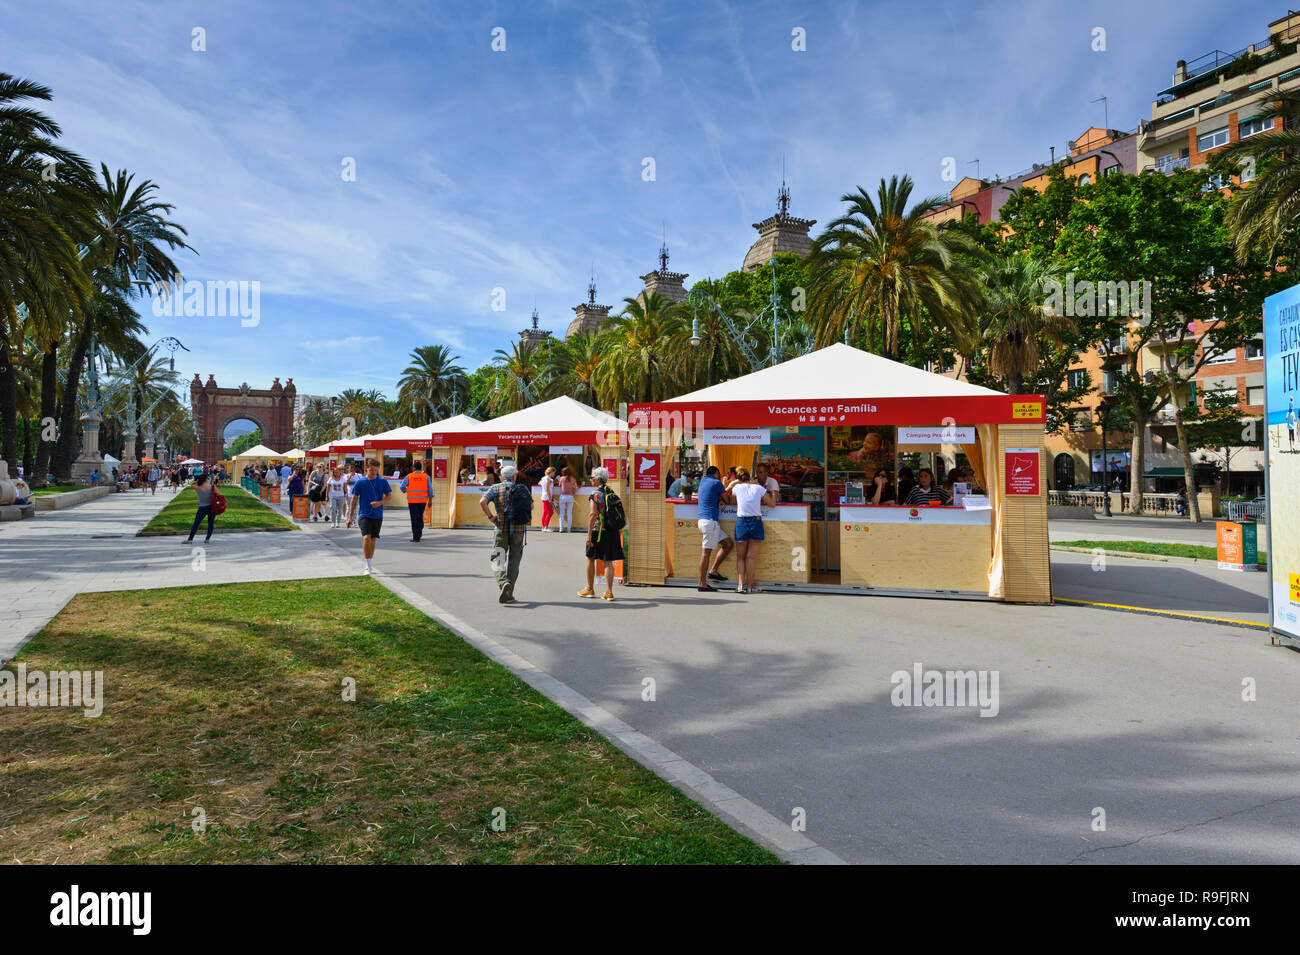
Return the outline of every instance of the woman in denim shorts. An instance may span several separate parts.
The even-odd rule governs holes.
[[[748,468],[739,467],[737,471],[737,482],[729,489],[737,504],[737,520],[735,537],[737,556],[738,583],[737,593],[758,593],[761,589],[756,585],[755,577],[759,546],[764,539],[762,506],[775,506],[777,496],[762,485],[754,483]]]

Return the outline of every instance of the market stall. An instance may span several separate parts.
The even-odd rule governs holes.
[[[418,459],[431,478],[432,495],[425,511],[425,525],[444,527],[444,519],[434,520],[434,515],[446,514],[450,495],[446,479],[451,466],[451,454],[447,447],[434,448],[433,434],[444,429],[456,430],[475,427],[479,424],[478,420],[463,414],[458,415],[419,427],[402,427],[367,437],[362,442],[364,458],[380,461],[383,473],[391,478],[395,474],[399,475],[398,480],[390,480],[393,495],[387,506],[405,508],[407,500],[399,485],[400,477],[409,474]]]
[[[623,420],[564,396],[484,422],[452,421],[431,427],[428,435],[435,485],[434,511],[446,515],[446,523],[434,526],[491,526],[479,507],[488,466],[496,470],[508,462],[519,470],[519,479],[534,489],[533,527],[540,527],[542,508],[538,487],[547,467],[568,467],[578,484],[573,517],[575,526],[585,525],[588,499],[593,491],[589,478],[592,468],[603,465],[611,470],[611,486],[619,490],[627,427]]]
[[[627,576],[634,583],[694,584],[701,544],[697,506],[689,490],[708,465],[719,466],[725,483],[732,468],[765,469],[780,502],[763,510],[764,540],[759,549],[758,579],[767,587],[837,592],[926,594],[1037,602],[1052,599],[1046,528],[1046,491],[1042,395],[1007,395],[839,344],[667,402],[629,406],[630,458],[635,479],[627,494],[632,546]],[[684,495],[665,500],[673,465],[682,467]],[[721,507],[722,529],[734,537],[735,507]],[[890,476],[875,504],[876,474]]]

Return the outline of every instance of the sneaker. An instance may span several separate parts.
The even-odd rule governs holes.
[[[713,586],[704,585],[702,586],[697,586],[697,590],[701,592],[717,592],[717,588],[711,587]]]
[[[513,601],[513,585],[508,582],[502,587],[499,599],[499,603],[508,603]]]
[[[719,573],[715,572],[711,572],[707,574],[707,578],[711,580],[720,581],[725,581],[728,579]]]
[[[369,567],[363,567],[362,575],[368,576],[372,574],[372,569]]]
[[[602,599],[611,601],[615,599],[613,593],[608,591],[602,594]]]
[[[595,597],[595,593],[593,589],[586,588],[577,592],[578,596],[586,598],[590,598]]]

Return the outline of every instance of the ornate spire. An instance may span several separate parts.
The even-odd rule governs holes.
[[[588,287],[588,304],[592,306],[596,305],[596,287],[594,279],[594,265]]]

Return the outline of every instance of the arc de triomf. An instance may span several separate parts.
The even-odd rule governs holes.
[[[269,390],[252,389],[245,383],[236,388],[220,388],[211,373],[205,385],[197,372],[190,385],[192,411],[199,428],[199,438],[190,455],[206,462],[219,461],[223,455],[225,429],[231,422],[242,418],[253,421],[261,430],[261,442],[282,455],[293,448],[293,423],[296,388],[291,377],[282,386],[278,376]]]

